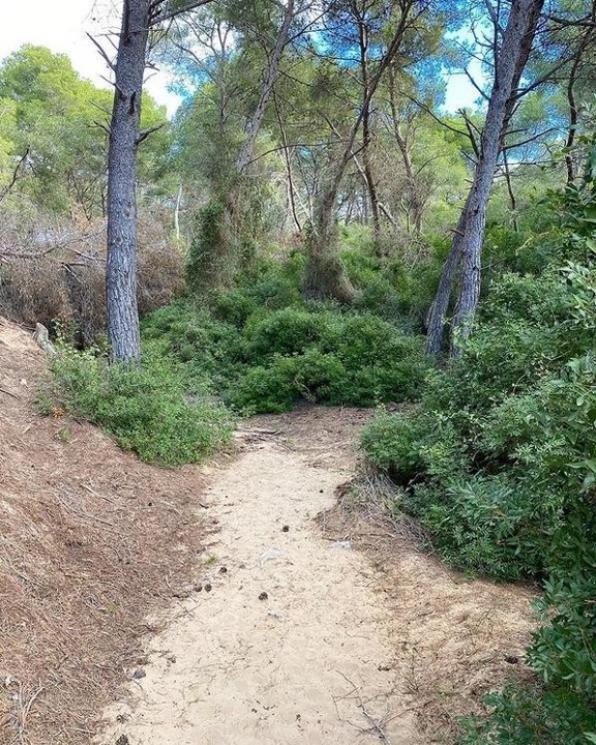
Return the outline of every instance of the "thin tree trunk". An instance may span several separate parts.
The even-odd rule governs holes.
[[[182,201],[183,189],[182,182],[181,182],[178,189],[177,194],[174,212],[174,225],[176,240],[179,244],[181,238],[180,225],[180,210]]]
[[[288,0],[283,19],[271,57],[264,78],[258,103],[245,129],[245,140],[236,161],[236,168],[238,175],[242,174],[251,161],[256,141],[279,71],[279,67],[284,49],[288,42],[290,28],[294,15],[294,0]]]
[[[407,139],[402,133],[397,112],[397,108],[395,100],[395,75],[393,70],[390,70],[389,91],[389,99],[394,135],[401,154],[406,175],[408,192],[407,196],[406,205],[408,226],[407,227],[409,232],[413,223],[415,235],[419,236],[421,231],[423,211],[423,207],[417,193],[416,182],[416,178]]]
[[[463,260],[461,285],[455,313],[452,340],[452,355],[459,354],[462,342],[470,335],[480,294],[481,280],[481,252],[486,220],[486,211],[491,188],[503,139],[513,108],[516,91],[532,47],[544,0],[514,0],[506,27],[495,73],[495,80],[488,107],[486,120],[482,135],[480,154],[466,212],[462,256]]]
[[[584,34],[577,50],[576,55],[571,67],[567,87],[567,96],[569,111],[569,119],[568,132],[565,145],[566,152],[565,157],[567,176],[567,183],[572,184],[575,179],[575,169],[572,150],[575,143],[578,121],[578,109],[575,96],[575,87],[579,69],[583,55],[593,35],[594,26],[592,24]],[[596,3],[592,2],[592,22],[596,17]]]
[[[371,100],[385,71],[398,52],[405,34],[409,26],[409,17],[416,0],[404,0],[401,4],[401,13],[391,41],[386,52],[369,83],[368,90],[357,117],[345,141],[344,148],[330,179],[326,183],[316,204],[307,242],[308,260],[304,287],[304,291],[307,296],[319,298],[333,298],[343,302],[352,302],[355,293],[354,289],[346,276],[338,253],[335,220],[335,208],[338,191],[347,166],[353,156],[354,143],[363,120],[364,112]]]
[[[362,159],[365,176],[365,181],[369,197],[375,240],[377,244],[377,251],[380,235],[380,219],[377,193],[370,160],[370,144],[371,140],[370,115],[372,96],[369,96],[368,45],[368,32],[363,14],[358,15],[360,58],[361,78],[363,93],[362,132],[363,132]]]
[[[302,229],[297,213],[293,172],[287,137],[280,110],[278,105],[277,98],[274,90],[273,98],[278,124],[280,131],[288,180],[288,200],[292,215],[293,220],[298,231],[300,233]]]
[[[517,203],[514,191],[511,177],[511,173],[508,160],[507,151],[503,151],[503,162],[505,179],[510,202],[510,206],[512,211],[512,223],[515,232],[518,232],[518,226],[516,214],[517,207]]]
[[[191,281],[195,289],[205,289],[230,284],[240,259],[239,252],[234,252],[234,239],[238,230],[237,226],[238,196],[241,179],[251,162],[256,142],[279,71],[279,67],[285,47],[288,43],[291,25],[294,17],[295,0],[287,0],[283,17],[274,48],[271,53],[264,75],[258,102],[245,128],[245,138],[237,157],[231,178],[226,179],[210,204],[202,211],[199,223],[199,233],[204,235],[208,231],[211,236],[207,250],[201,249],[200,257],[193,264],[191,272]],[[217,212],[217,225],[213,224]]]
[[[110,130],[108,159],[107,236],[108,249],[106,279],[107,309],[107,328],[112,358],[117,361],[135,360],[140,357],[140,336],[137,300],[136,263],[137,218],[136,195],[136,163],[140,129],[141,99],[148,38],[150,0],[124,0],[120,38],[115,71],[115,95]]]
[[[427,329],[426,352],[431,355],[438,356],[441,352],[443,346],[445,325],[446,318],[453,287],[461,261],[463,241],[463,231],[466,219],[467,201],[460,216],[449,254],[444,264],[435,297],[427,317]]]

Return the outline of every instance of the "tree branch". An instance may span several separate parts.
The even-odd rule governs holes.
[[[19,178],[19,174],[23,166],[26,162],[28,158],[30,150],[28,146],[25,152],[16,165],[13,171],[12,176],[8,184],[0,190],[0,203],[12,189]]]
[[[164,21],[172,20],[180,15],[213,2],[213,0],[190,0],[184,3],[160,10],[165,0],[157,0],[153,5],[149,25],[152,27]],[[172,6],[171,1],[168,5]]]

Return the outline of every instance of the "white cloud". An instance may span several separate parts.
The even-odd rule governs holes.
[[[46,46],[55,52],[66,53],[79,73],[101,87],[108,87],[107,81],[109,70],[95,47],[86,34],[90,33],[98,38],[110,31],[118,29],[121,4],[113,0],[13,0],[0,0],[2,7],[2,22],[0,26],[0,54],[5,56],[27,43]],[[170,115],[174,113],[181,99],[167,90],[169,76],[163,70],[149,75],[146,85],[147,91],[161,104],[166,106]],[[104,44],[109,52],[110,45]]]

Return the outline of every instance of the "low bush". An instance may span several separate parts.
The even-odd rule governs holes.
[[[591,181],[581,189],[567,189],[564,194],[550,196],[559,218],[549,238],[559,240],[559,249],[538,275],[504,273],[493,281],[481,305],[480,320],[460,359],[428,375],[419,407],[411,414],[381,412],[363,433],[363,446],[371,462],[405,486],[401,507],[421,520],[438,552],[454,567],[512,581],[526,576],[544,580],[543,622],[528,653],[529,664],[542,677],[545,687],[510,687],[490,700],[495,712],[487,723],[468,721],[464,743],[556,744],[596,742],[596,722],[587,713],[596,711],[596,493],[596,358],[593,351],[596,322],[596,259],[593,236],[596,189]],[[521,255],[515,255],[521,266],[528,266]]]
[[[373,405],[380,402],[412,400],[418,396],[428,367],[420,338],[405,335],[393,325],[373,315],[346,313],[323,306],[296,304],[272,310],[258,306],[244,319],[244,311],[254,307],[238,289],[227,295],[219,292],[212,311],[200,307],[193,301],[184,301],[154,313],[144,325],[144,342],[166,355],[172,355],[180,363],[187,385],[192,386],[194,381],[205,383],[229,405],[242,413],[287,411],[300,399],[330,404]]]
[[[173,365],[164,359],[146,359],[142,366],[108,364],[103,357],[95,355],[93,351],[79,352],[62,344],[52,364],[53,379],[50,387],[40,392],[39,404],[42,411],[49,414],[58,408],[102,426],[113,435],[120,446],[134,451],[144,460],[168,466],[198,461],[210,454],[227,442],[231,434],[230,416],[223,407],[209,400],[208,396],[188,395]]]
[[[541,685],[508,684],[501,692],[491,694],[485,701],[492,711],[490,718],[470,717],[462,721],[463,734],[458,745],[588,745],[596,742],[596,717],[592,708],[582,697],[567,688],[546,688]]]

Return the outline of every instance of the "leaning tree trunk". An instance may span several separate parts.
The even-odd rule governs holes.
[[[463,232],[466,220],[467,201],[460,215],[450,251],[444,264],[435,297],[427,318],[427,329],[426,352],[435,356],[439,355],[443,346],[445,322],[455,278],[460,265],[463,245]]]
[[[481,252],[485,229],[487,204],[505,133],[514,108],[518,86],[532,47],[544,0],[514,0],[496,62],[495,77],[487,111],[473,183],[461,215],[448,259],[444,267],[436,297],[429,314],[427,345],[427,353],[436,354],[441,350],[446,313],[458,265],[462,262],[462,272],[459,295],[454,316],[451,353],[456,356],[461,348],[461,341],[466,339],[471,332],[480,293],[481,273]]]
[[[140,127],[141,100],[149,26],[149,0],[124,0],[121,31],[115,71],[115,93],[110,130],[108,160],[107,237],[108,247],[106,281],[107,305],[107,328],[112,358],[116,361],[128,361],[140,358],[140,337],[137,301],[136,270],[137,213],[136,204],[136,164]]]
[[[481,255],[486,219],[486,209],[504,135],[513,107],[512,103],[533,43],[544,0],[517,0],[513,4],[505,32],[496,70],[496,77],[488,108],[486,121],[481,140],[481,156],[477,167],[466,214],[462,253],[463,263],[459,295],[455,313],[452,340],[452,354],[457,355],[461,348],[461,342],[470,336],[480,293],[481,277]]]
[[[244,141],[237,156],[231,176],[199,214],[196,233],[191,250],[191,259],[189,267],[189,281],[195,290],[203,291],[230,284],[240,261],[240,251],[236,250],[238,229],[237,225],[239,194],[242,178],[251,162],[260,129],[279,74],[279,69],[284,50],[288,43],[295,5],[294,0],[287,0],[281,25],[265,70],[257,104],[244,129]]]
[[[358,132],[382,77],[389,65],[398,53],[405,35],[409,27],[410,14],[416,4],[416,0],[404,0],[401,4],[401,14],[390,43],[373,76],[369,78],[366,94],[362,102],[358,116],[344,141],[344,148],[332,174],[324,186],[316,205],[306,242],[307,256],[307,264],[304,288],[304,292],[307,297],[334,299],[340,302],[350,302],[354,299],[355,291],[345,274],[339,254],[336,227],[335,209],[338,191],[348,164],[354,156],[353,149]]]
[[[283,52],[288,42],[290,29],[294,14],[294,0],[287,0],[283,20],[265,74],[258,103],[245,129],[245,139],[236,162],[236,170],[238,175],[243,174],[250,162],[270,97],[279,73],[279,67]]]

